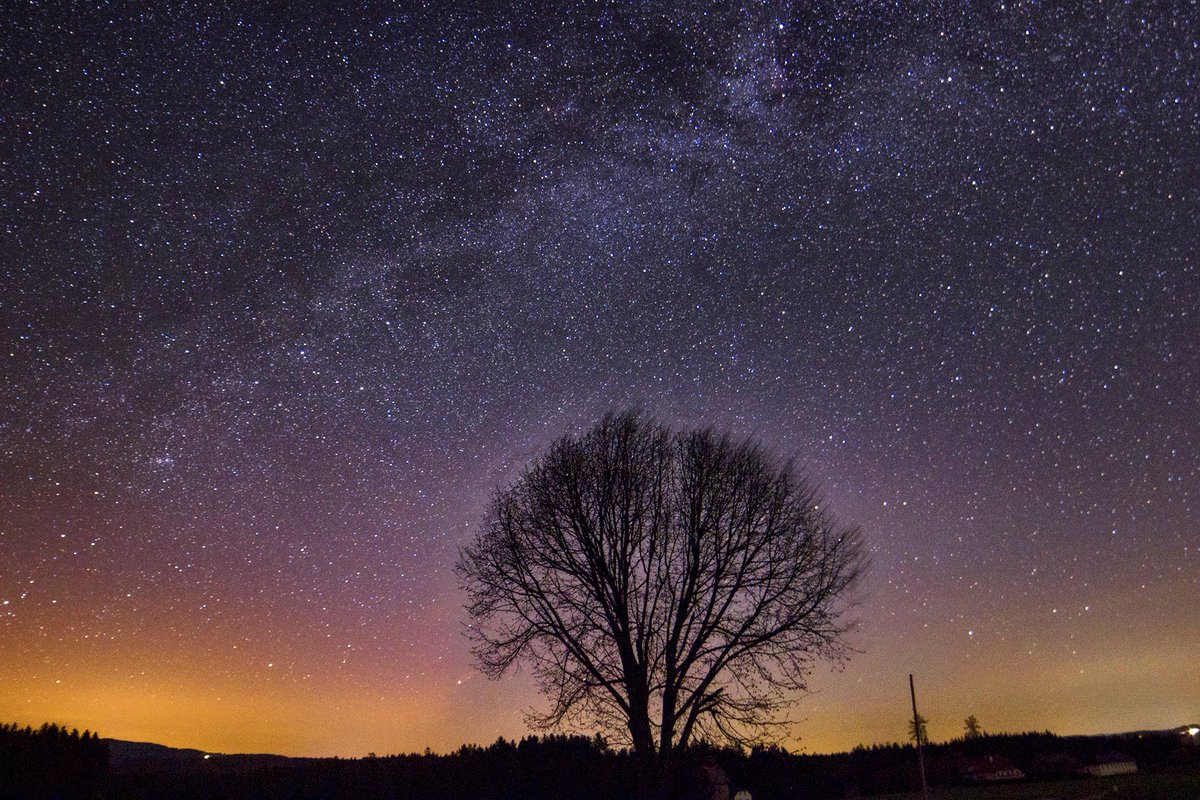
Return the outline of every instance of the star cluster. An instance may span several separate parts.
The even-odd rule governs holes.
[[[960,4],[805,3],[521,4],[482,13],[443,3],[357,6],[302,16],[188,3],[79,9],[32,2],[7,7],[0,22],[0,374],[0,718],[59,719],[111,735],[226,750],[345,755],[454,746],[522,733],[521,710],[537,700],[523,677],[492,685],[472,673],[452,564],[491,491],[557,435],[632,404],[680,425],[710,424],[762,438],[803,464],[841,518],[862,525],[873,556],[854,641],[863,652],[838,674],[817,673],[792,735],[811,751],[904,738],[906,672],[924,685],[932,738],[956,736],[967,713],[994,729],[1084,732],[1180,724],[1197,716],[1200,462],[1200,17],[1195,4]]]

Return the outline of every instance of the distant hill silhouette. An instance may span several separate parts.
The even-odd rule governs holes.
[[[154,743],[126,741],[115,739],[104,739],[108,746],[110,758],[110,767],[117,770],[142,764],[150,764],[171,765],[183,763],[202,762],[206,753],[196,749],[176,748]]]
[[[164,770],[182,770],[190,772],[203,769],[212,772],[242,771],[318,759],[303,759],[271,754],[219,754],[191,748],[176,748],[153,743],[128,741],[116,739],[104,739],[108,745],[110,770],[115,773],[142,772],[152,772]]]

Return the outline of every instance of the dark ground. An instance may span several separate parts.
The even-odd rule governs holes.
[[[635,797],[646,778],[632,757],[597,738],[556,736],[497,742],[487,747],[465,746],[450,754],[401,755],[355,759],[302,759],[268,755],[224,755],[98,738],[47,724],[38,730],[0,725],[0,800],[99,798],[106,800],[188,800],[195,798],[398,800],[536,800],[543,798],[586,800]],[[1176,798],[1200,800],[1200,748],[1193,738],[1170,730],[1097,737],[1059,737],[1048,733],[990,736],[931,745],[924,750],[932,800],[1076,800]],[[881,796],[894,800],[920,799],[916,752],[911,746],[887,745],[831,755],[799,755],[772,748],[748,751],[695,747],[675,763],[669,796],[681,800],[705,797],[706,779],[719,764],[733,791],[748,789],[756,800],[805,799]],[[973,784],[965,776],[972,765],[988,759],[1022,770],[1026,778],[1002,784]],[[1135,760],[1139,773],[1098,779],[1079,774],[1084,766],[1113,760]]]

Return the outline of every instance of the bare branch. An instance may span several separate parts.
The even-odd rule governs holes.
[[[510,486],[496,493],[478,534],[461,552],[456,569],[468,594],[475,656],[481,669],[495,679],[519,662],[526,663],[551,705],[529,721],[543,727],[600,727],[641,753],[678,748],[697,737],[744,744],[766,741],[779,734],[780,714],[804,688],[808,672],[817,659],[845,660],[848,598],[865,565],[859,531],[837,525],[790,462],[779,463],[758,444],[709,431],[675,432],[637,412],[609,415],[582,436],[560,438]]]

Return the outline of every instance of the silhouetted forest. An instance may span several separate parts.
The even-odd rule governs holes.
[[[88,798],[100,796],[107,784],[108,744],[91,731],[68,730],[55,724],[47,723],[36,729],[14,725],[0,724],[0,798],[18,800],[29,798]]]
[[[43,798],[95,798],[136,800],[222,798],[345,800],[468,800],[607,800],[637,796],[638,764],[629,753],[610,749],[603,739],[574,736],[527,737],[515,743],[501,739],[487,747],[465,746],[450,754],[401,755],[358,759],[300,759],[275,756],[221,755],[101,739],[47,724],[39,729],[0,726],[0,800]],[[798,755],[772,747],[747,751],[696,746],[678,755],[669,796],[683,800],[702,796],[705,767],[716,763],[726,772],[732,790],[749,789],[756,800],[839,798],[918,789],[915,749],[910,745],[885,745],[834,755]],[[928,746],[924,754],[931,785],[965,784],[967,766],[981,758],[1005,759],[1033,780],[1073,777],[1081,766],[1119,757],[1133,759],[1144,772],[1200,769],[1200,749],[1171,731],[1104,737],[1061,737],[1048,733],[984,736]]]

